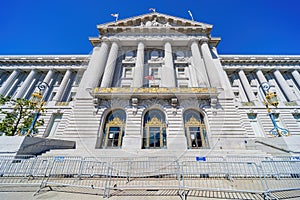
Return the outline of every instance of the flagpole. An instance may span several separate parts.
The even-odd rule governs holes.
[[[194,19],[191,11],[189,9],[188,12],[192,20],[193,22],[194,20]]]

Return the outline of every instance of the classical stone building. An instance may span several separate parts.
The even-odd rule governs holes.
[[[270,153],[296,153],[300,151],[298,145],[300,141],[300,74],[300,56],[246,55],[218,55],[217,46],[221,39],[211,36],[212,25],[155,12],[109,23],[98,25],[99,36],[89,39],[93,46],[92,55],[0,56],[0,93],[15,98],[29,98],[39,83],[46,82],[49,86],[44,92],[44,98],[47,102],[46,106],[45,126],[39,128],[39,137],[76,141],[76,149],[62,151],[52,150],[46,155],[107,155],[183,155],[208,155],[233,154],[264,155]],[[259,90],[260,83],[270,83],[270,90],[277,93],[280,105],[271,109],[277,123],[291,132],[289,137],[273,137],[268,132],[274,127],[263,103],[264,96]]]

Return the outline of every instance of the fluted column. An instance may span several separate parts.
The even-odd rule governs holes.
[[[48,84],[50,83],[50,81],[54,74],[54,70],[52,69],[50,69],[47,73],[43,81],[44,82]]]
[[[298,85],[300,88],[300,75],[298,71],[296,70],[295,70],[291,73]]]
[[[284,94],[285,94],[289,101],[295,101],[297,99],[294,93],[292,93],[292,91],[288,84],[287,83],[285,79],[282,75],[280,71],[277,69],[274,71],[274,75],[279,84],[280,88],[282,89]]]
[[[61,99],[64,93],[69,80],[72,73],[73,72],[69,69],[68,69],[65,74],[63,78],[56,94],[53,99],[53,101],[61,101]]]
[[[133,87],[141,87],[143,86],[144,74],[144,44],[143,42],[139,42],[138,44],[137,55],[135,67],[134,72],[133,83]]]
[[[14,97],[14,99],[21,98],[25,97],[24,96],[27,92],[29,88],[37,73],[37,71],[38,70],[34,69],[30,71],[29,75],[28,75],[23,83],[19,89],[17,93]]]
[[[169,88],[176,87],[175,76],[173,60],[172,49],[171,43],[168,41],[167,41],[164,46],[165,56],[164,58],[165,64],[163,68],[163,72],[161,76],[162,83],[162,87],[167,87]]]
[[[255,101],[256,99],[256,98],[249,83],[247,78],[243,70],[240,70],[238,73],[240,79],[245,90],[245,92],[247,96],[249,101]]]
[[[107,41],[103,41],[100,47],[96,46],[93,50],[93,53],[91,57],[87,68],[85,72],[84,73],[79,86],[77,94],[77,98],[85,98],[90,96],[87,90],[87,89],[91,89],[97,87],[101,78],[103,74],[107,58],[109,46]]]
[[[47,83],[49,87],[46,87],[44,91],[43,92],[45,100],[47,101],[50,94],[48,94],[49,88],[50,90],[49,86],[50,88],[50,82],[53,77],[53,76],[55,73],[54,69],[50,69],[47,73],[44,79],[43,78],[43,82]]]
[[[204,65],[204,63],[201,57],[201,54],[199,49],[198,40],[194,40],[193,42],[192,40],[191,49],[193,62],[195,70],[194,70],[198,84],[196,87],[205,87],[209,86],[208,75]]]
[[[5,95],[6,95],[6,93],[8,89],[13,83],[19,74],[21,72],[17,69],[15,69],[5,82],[3,84],[1,88],[0,89],[0,94]]]
[[[102,80],[101,84],[101,88],[102,87],[106,88],[111,86],[113,78],[116,65],[116,63],[118,55],[118,50],[119,48],[117,42],[113,42],[109,53],[105,69]]]
[[[260,83],[261,84],[265,82],[268,82],[265,77],[263,73],[259,68],[256,72],[256,74]]]
[[[202,40],[201,38],[201,50],[203,58],[208,76],[210,84],[213,87],[221,87],[220,79],[219,74],[211,54],[210,49],[208,44],[208,40],[207,38],[203,38]]]

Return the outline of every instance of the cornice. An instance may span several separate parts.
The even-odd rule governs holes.
[[[219,58],[222,64],[300,64],[300,55],[219,55]]]
[[[0,55],[0,64],[50,64],[48,63],[57,64],[79,64],[88,63],[89,59],[90,59],[90,55]]]

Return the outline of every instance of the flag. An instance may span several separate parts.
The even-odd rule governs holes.
[[[119,14],[117,13],[111,14],[112,17],[114,17],[118,18]]]
[[[194,19],[191,11],[189,9],[188,12],[192,20],[193,22],[194,20]]]
[[[152,75],[148,75],[144,77],[145,79],[150,80],[154,80],[154,76]]]
[[[149,12],[150,11],[156,12],[156,9],[154,8],[149,8]]]

